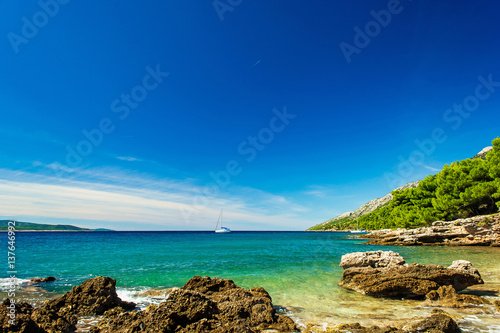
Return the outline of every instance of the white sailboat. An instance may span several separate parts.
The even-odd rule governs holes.
[[[356,223],[357,221],[357,226],[356,230],[351,230],[350,233],[365,233],[366,231],[365,229],[361,229],[360,231],[359,227],[359,223],[357,219]]]
[[[232,231],[229,228],[225,227],[222,226],[222,215],[223,211],[222,208],[217,223],[215,230],[215,233],[229,233]],[[219,221],[220,223],[220,229],[219,226]]]

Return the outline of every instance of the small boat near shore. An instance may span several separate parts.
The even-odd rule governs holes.
[[[351,230],[350,233],[357,234],[365,233],[368,232],[364,229],[359,229],[359,225],[358,221],[356,221],[357,225],[356,230]]]
[[[222,224],[223,209],[221,209],[221,210],[218,221],[217,222],[215,230],[215,233],[229,233],[232,231],[227,227],[223,227]],[[220,224],[220,229],[219,226],[219,222]]]

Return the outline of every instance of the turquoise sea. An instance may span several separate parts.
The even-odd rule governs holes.
[[[490,299],[497,298],[500,287],[500,248],[478,247],[397,247],[364,245],[362,240],[351,239],[347,233],[310,232],[233,232],[229,234],[216,234],[212,232],[24,232],[16,234],[16,268],[20,286],[18,297],[36,303],[65,291],[89,278],[101,275],[116,278],[120,297],[135,301],[142,307],[158,301],[141,295],[144,291],[154,288],[180,287],[194,275],[220,277],[234,280],[237,285],[247,288],[262,286],[272,295],[274,304],[285,307],[289,310],[289,314],[301,324],[313,323],[326,324],[357,322],[368,324],[429,314],[432,309],[420,306],[420,302],[408,300],[388,300],[373,298],[340,288],[338,284],[343,270],[338,266],[342,255],[346,253],[381,249],[399,252],[410,263],[450,265],[454,260],[469,260],[477,267],[486,283],[473,291]],[[467,332],[500,332],[500,315],[488,306],[465,311],[445,309],[461,317],[461,323]],[[45,286],[43,290],[23,287],[27,278],[53,276],[60,280]],[[0,281],[4,299],[8,268],[6,259]],[[7,233],[0,233],[4,236],[4,248],[7,253]]]

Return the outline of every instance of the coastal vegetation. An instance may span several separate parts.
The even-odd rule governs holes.
[[[349,215],[330,223],[323,223],[308,230],[351,229],[356,227],[374,230],[378,229],[415,228],[425,226],[430,226],[432,222],[440,220],[449,221],[460,218],[465,218],[479,215],[497,213],[500,207],[500,138],[496,138],[493,142],[493,149],[482,157],[462,160],[444,166],[438,174],[426,176],[416,187],[392,191],[392,198],[389,202],[369,213],[359,217],[355,222]]]
[[[93,231],[90,229],[82,228],[71,225],[57,225],[43,224],[28,222],[23,222],[15,221],[15,227],[16,231]],[[12,220],[0,220],[0,231],[7,231],[8,227],[8,223]]]

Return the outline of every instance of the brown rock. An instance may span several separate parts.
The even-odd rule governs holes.
[[[11,300],[7,298],[2,303],[0,306],[0,332],[25,333],[45,333],[45,331],[39,327],[31,317],[33,311],[33,307],[29,304],[24,302],[16,303],[11,302]],[[14,320],[14,325],[12,325],[11,320]]]
[[[71,333],[75,332],[76,328],[76,324],[78,320],[76,316],[72,314],[70,308],[66,308],[59,310],[52,309],[48,308],[42,306],[42,307],[35,309],[30,317],[38,324],[39,327],[43,328],[42,332],[57,333]]]
[[[448,314],[443,311],[439,311],[435,312],[433,310],[433,314],[429,317],[420,321],[411,324],[407,327],[405,327],[405,331],[410,332],[418,332],[441,333],[460,333],[461,331],[457,324]]]
[[[484,283],[479,274],[468,262],[462,261],[447,268],[437,265],[422,265],[416,264],[384,267],[380,268],[374,268],[370,266],[364,267],[351,267],[344,270],[340,285],[347,289],[350,289],[370,296],[400,298],[402,297],[413,298],[423,297],[431,291],[445,285],[451,285],[456,290],[461,290],[475,284],[482,284]]]
[[[275,329],[281,332],[292,332],[297,330],[294,322],[289,317],[276,315],[271,302],[271,296],[262,288],[255,288],[248,290],[236,286],[233,281],[224,279],[195,276],[180,289],[174,289],[165,301],[157,306],[148,307],[147,311],[135,311],[128,313],[106,313],[105,318],[91,329],[91,333],[120,333],[140,331],[145,332],[181,332],[185,333],[210,332],[222,333],[229,332],[259,332],[266,329]]]
[[[135,308],[135,304],[122,301],[117,295],[116,290],[116,280],[109,277],[104,277],[100,276],[85,281],[79,286],[72,287],[72,290],[66,293],[61,297],[54,300],[47,301],[42,307],[46,309],[50,312],[54,311],[58,312],[66,309],[68,313],[79,315],[101,315],[106,311],[115,307],[121,307],[129,310]]]
[[[494,301],[493,302],[493,303],[495,306],[498,312],[500,312],[500,300],[496,300]]]
[[[404,325],[397,325],[398,327],[387,326],[383,327],[374,326],[370,327],[363,327],[358,323],[338,325],[332,328],[327,329],[327,333],[385,333],[459,333],[461,331],[456,322],[444,311],[433,311],[432,315],[426,318],[413,318],[406,320]],[[311,332],[306,330],[307,333]]]
[[[481,305],[485,303],[481,297],[473,295],[462,294],[458,294],[455,289],[451,286],[442,286],[438,289],[430,292],[426,295],[426,300],[424,303],[425,306],[435,306],[455,308],[461,308]]]
[[[49,277],[41,278],[37,277],[33,278],[30,279],[30,283],[33,284],[45,283],[52,282],[58,280],[54,277],[50,276]]]

